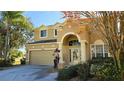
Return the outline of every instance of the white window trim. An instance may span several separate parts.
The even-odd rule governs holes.
[[[98,45],[102,45],[103,47],[103,58],[105,58],[105,53],[108,53],[108,57],[110,57],[110,52],[108,51],[109,52],[105,52],[104,45],[106,44],[90,44],[90,50],[91,60],[92,58],[92,45],[96,45],[94,46]],[[96,56],[96,46],[95,48],[95,58]]]
[[[54,35],[54,37],[57,37],[58,35],[58,29],[57,31],[57,35],[55,35],[55,30],[57,29],[54,29],[54,33],[53,31]]]
[[[42,31],[44,30],[40,30],[40,32],[39,37],[42,38],[47,38],[48,36],[48,31],[46,29],[46,36],[45,37],[41,37],[41,31]]]
[[[105,45],[103,43],[103,57],[105,57]],[[108,53],[108,52],[107,51],[107,53]]]

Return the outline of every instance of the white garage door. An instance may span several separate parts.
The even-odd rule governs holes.
[[[54,59],[53,55],[53,51],[51,50],[41,50],[43,51],[39,50],[33,50],[35,51],[31,51],[30,54],[30,64],[42,65],[46,65],[53,64],[53,59]]]

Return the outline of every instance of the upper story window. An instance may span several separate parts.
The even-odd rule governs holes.
[[[47,35],[47,31],[45,30],[41,30],[40,35],[40,37],[46,37]]]
[[[58,34],[58,32],[56,28],[54,31],[54,36],[56,37]]]

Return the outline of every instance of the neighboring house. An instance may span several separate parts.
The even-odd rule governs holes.
[[[60,49],[60,64],[65,64],[65,65],[81,63],[85,62],[88,60],[93,58],[94,57],[107,57],[111,55],[108,53],[108,49],[106,44],[104,43],[102,39],[102,35],[99,34],[99,31],[90,31],[89,29],[89,25],[86,23],[91,21],[91,19],[87,19],[73,20],[69,19],[62,23],[57,23],[54,25],[47,26],[43,25],[38,28],[34,30],[34,42],[30,43],[27,44],[27,60],[30,64],[34,64],[43,65],[53,64],[53,60],[54,58],[53,54],[55,49],[58,48]],[[97,34],[99,35],[96,35]]]

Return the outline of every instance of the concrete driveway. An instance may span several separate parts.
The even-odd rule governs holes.
[[[37,65],[26,65],[24,66],[16,67],[6,70],[4,70],[0,71],[0,81],[54,81],[57,76],[57,72],[52,72],[51,69],[52,71],[52,66],[42,65],[43,66]]]

